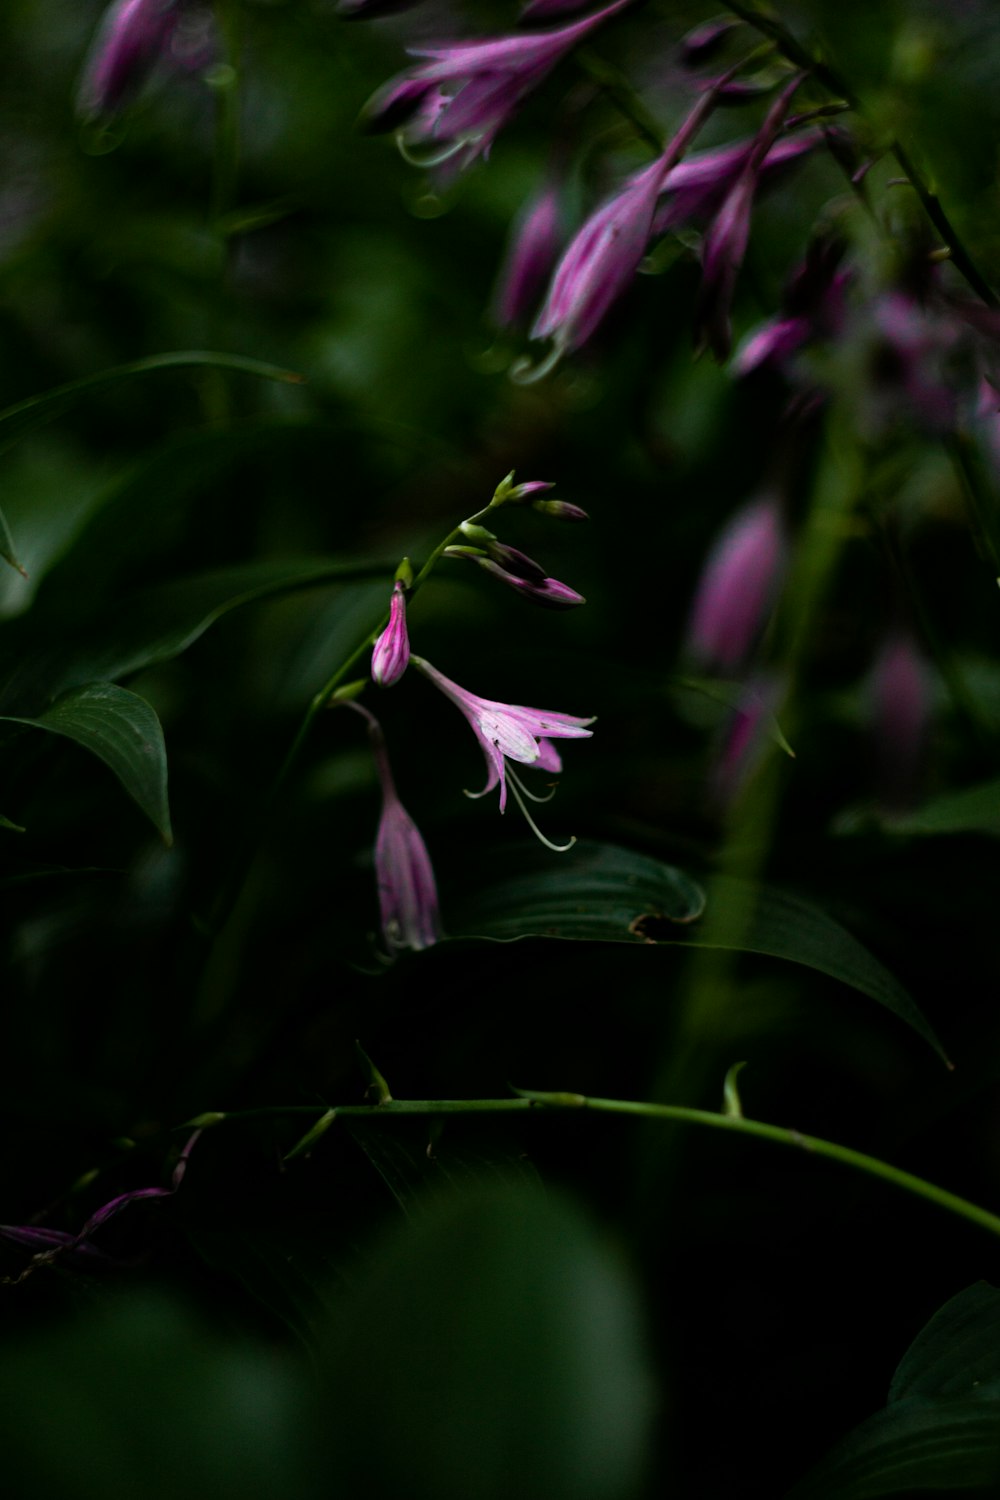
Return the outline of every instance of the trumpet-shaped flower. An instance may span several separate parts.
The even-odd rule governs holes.
[[[714,543],[699,584],[688,628],[688,641],[691,654],[702,665],[732,672],[746,659],[757,640],[785,571],[788,549],[785,526],[778,501],[772,496],[764,496],[743,507],[726,525]]]
[[[365,108],[363,118],[370,130],[378,132],[403,126],[407,144],[437,148],[427,165],[436,165],[461,153],[459,165],[465,166],[480,154],[487,155],[496,136],[522,101],[577,43],[633,0],[615,0],[601,11],[560,29],[428,48],[413,48],[413,55],[428,59],[378,90]]]
[[[78,96],[78,110],[84,117],[110,114],[118,110],[137,92],[167,48],[178,23],[180,7],[178,0],[117,0],[107,10],[86,62]]]
[[[402,580],[396,580],[391,598],[389,623],[376,640],[372,651],[371,676],[379,687],[389,687],[396,683],[406,670],[410,655],[409,642],[406,619],[405,586]]]
[[[375,716],[357,702],[345,703],[365,719],[381,787],[383,803],[374,852],[382,935],[391,954],[407,948],[421,950],[433,945],[441,935],[437,889],[431,860],[422,836],[400,800],[395,787],[381,726]]]
[[[481,792],[468,795],[483,796],[499,785],[501,813],[506,807],[508,760],[554,772],[562,769],[558,753],[550,743],[553,739],[590,737],[592,732],[588,727],[594,720],[485,699],[463,689],[447,678],[426,661],[414,655],[411,662],[440,689],[466,717],[483,751],[488,767],[487,783]]]

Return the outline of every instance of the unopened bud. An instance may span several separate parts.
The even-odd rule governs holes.
[[[583,509],[575,505],[559,500],[533,500],[530,507],[540,514],[565,522],[577,522],[589,520],[589,516]]]
[[[403,583],[397,579],[394,586],[390,607],[390,617],[388,625],[375,642],[372,655],[371,670],[372,678],[379,687],[388,687],[394,685],[404,673],[409,661],[410,652],[406,620],[405,589]]]

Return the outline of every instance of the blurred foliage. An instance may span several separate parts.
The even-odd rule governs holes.
[[[18,562],[0,572],[0,940],[3,946],[3,1222],[73,1234],[114,1195],[166,1181],[182,1122],[209,1109],[247,1114],[205,1131],[176,1194],[130,1208],[94,1236],[108,1263],[50,1257],[0,1237],[9,1344],[0,1361],[0,1425],[13,1495],[321,1495],[684,1497],[881,1494],[982,1483],[976,1463],[867,1479],[913,1412],[885,1401],[893,1366],[935,1308],[996,1269],[985,1234],[804,1154],[658,1124],[576,1116],[332,1126],[306,1155],[285,1161],[316,1111],[364,1099],[357,1036],[402,1099],[503,1098],[512,1084],[717,1108],[733,1061],[746,1114],[854,1145],[991,1206],[998,1180],[997,755],[1000,733],[996,566],[1000,490],[982,434],[956,446],[901,422],[863,315],[809,366],[833,390],[840,421],[792,451],[783,382],[769,371],[744,382],[692,350],[698,237],[684,230],[655,252],[593,342],[534,385],[507,379],[522,344],[492,328],[486,312],[510,222],[544,175],[555,134],[577,150],[566,195],[574,214],[647,157],[592,73],[566,64],[456,184],[435,184],[355,123],[371,92],[405,66],[405,46],[511,27],[513,6],[443,4],[347,25],[330,0],[223,0],[238,45],[236,83],[203,29],[198,65],[156,76],[120,118],[81,123],[73,104],[100,0],[6,0],[0,19],[0,412],[75,381],[81,389],[0,429],[0,501]],[[788,0],[781,20],[852,89],[868,173],[859,192],[821,150],[761,198],[734,309],[736,341],[773,313],[818,221],[840,227],[877,295],[929,231],[886,148],[900,137],[989,281],[999,253],[1000,26],[989,2]],[[503,511],[503,535],[588,596],[585,610],[545,614],[448,558],[410,606],[413,647],[475,693],[597,717],[593,740],[565,747],[566,775],[543,827],[582,842],[563,856],[529,849],[517,810],[463,799],[482,784],[481,754],[454,710],[411,672],[378,702],[400,794],[432,849],[449,942],[384,962],[372,857],[380,791],[359,720],[319,712],[293,776],[272,787],[310,699],[379,623],[400,557],[417,563],[513,469],[590,512],[589,526],[559,526],[526,509]],[[700,568],[722,526],[781,475],[807,547],[768,642],[795,669],[796,691],[766,722],[760,766],[733,812],[716,775],[743,685],[700,680],[683,653]],[[889,781],[872,726],[871,670],[902,597],[929,665],[930,730],[914,788]],[[587,45],[635,83],[666,136],[691,102],[675,44],[712,6],[659,0]],[[299,374],[298,384],[204,364],[102,385],[102,371],[179,350],[216,350]],[[752,135],[762,110],[755,100],[712,117],[705,146]],[[238,112],[239,170],[227,202],[218,121]],[[244,857],[250,868],[229,921],[209,940],[220,892]],[[989,1400],[964,1394],[974,1438],[992,1463]],[[849,1489],[835,1465],[860,1455],[873,1465]],[[763,894],[754,920],[721,876]]]

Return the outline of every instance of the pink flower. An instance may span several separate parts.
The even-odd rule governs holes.
[[[702,573],[691,614],[687,636],[690,652],[700,664],[728,671],[734,670],[747,658],[757,639],[785,570],[788,546],[779,504],[773,496],[764,496],[743,507],[726,525],[714,543]]]
[[[587,726],[594,722],[594,718],[580,718],[557,712],[541,710],[484,699],[461,688],[419,657],[412,656],[413,665],[432,681],[463,713],[473,730],[486,758],[488,770],[487,784],[477,796],[485,795],[499,784],[501,813],[506,805],[508,760],[554,772],[561,770],[559,754],[549,742],[554,739],[590,737],[592,732]]]
[[[429,59],[384,85],[371,99],[362,114],[368,128],[374,132],[402,127],[408,145],[438,146],[442,150],[427,165],[434,165],[460,153],[460,166],[468,165],[477,155],[488,155],[494,139],[526,95],[539,85],[565,54],[608,18],[629,4],[632,0],[615,0],[600,12],[556,30],[411,50],[416,56]]]
[[[106,12],[86,62],[78,96],[78,111],[86,117],[115,113],[137,92],[167,49],[179,20],[180,0],[116,0]]]
[[[560,246],[560,195],[554,185],[548,184],[528,202],[513,226],[506,254],[492,298],[491,317],[495,326],[502,329],[518,326],[527,320],[557,259]]]
[[[405,586],[402,580],[396,580],[390,604],[390,618],[387,627],[376,639],[373,649],[371,665],[371,676],[379,687],[393,686],[402,676],[409,662],[410,652],[406,619]]]

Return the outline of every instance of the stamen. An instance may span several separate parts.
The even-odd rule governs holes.
[[[513,778],[510,783],[512,792],[530,828],[542,844],[553,852],[567,852],[577,841],[575,836],[571,836],[569,842],[563,845],[557,844],[547,838],[537,826],[521,794],[517,779]],[[507,770],[510,775],[509,764]]]
[[[468,138],[463,137],[438,151],[424,156],[414,155],[406,143],[404,135],[401,131],[396,138],[397,148],[406,163],[422,170],[428,170],[443,164],[464,149],[469,143]]]
[[[557,366],[564,352],[563,346],[558,340],[554,340],[550,351],[539,363],[533,364],[531,358],[525,354],[513,362],[509,371],[509,379],[515,384],[526,386],[537,382],[545,377]]]
[[[506,770],[508,778],[515,782],[521,793],[531,801],[537,804],[544,804],[552,800],[558,788],[558,784],[551,784],[548,794],[542,795],[532,792],[514,771],[511,764],[507,761]]]

